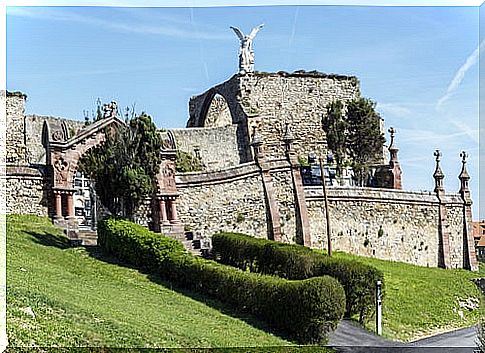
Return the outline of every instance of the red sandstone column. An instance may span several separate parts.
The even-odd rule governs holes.
[[[166,225],[170,223],[168,220],[167,216],[166,203],[164,199],[160,199],[159,203],[160,209],[160,215],[161,223],[164,225]]]
[[[73,196],[73,193],[68,193],[66,194],[66,198],[67,204],[66,202],[67,210],[67,217],[70,218],[74,216]]]
[[[58,219],[62,218],[62,203],[61,194],[57,192],[54,193],[55,201],[55,218],[59,218]]]
[[[176,207],[176,200],[171,200],[170,202],[171,218],[170,222],[174,224],[180,223],[179,222]]]

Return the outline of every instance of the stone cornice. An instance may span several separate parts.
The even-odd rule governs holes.
[[[376,188],[351,187],[328,187],[327,192],[330,200],[347,201],[370,201],[393,202],[412,204],[428,204],[438,205],[440,202],[435,193],[431,192],[424,192],[397,190],[393,190]],[[304,186],[307,201],[318,200],[323,198],[323,192],[321,186]],[[459,194],[446,194],[443,201],[447,204],[457,204],[462,205],[463,201]]]
[[[110,118],[101,119],[90,125],[85,129],[81,130],[77,135],[66,141],[50,141],[50,148],[66,149],[70,148],[80,143],[85,139],[90,137],[90,136],[99,132],[104,128],[114,123],[115,124],[124,125],[126,123],[116,117],[108,117]]]

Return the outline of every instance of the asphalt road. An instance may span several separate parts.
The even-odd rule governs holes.
[[[343,320],[339,325],[336,330],[329,335],[329,345],[335,347],[338,352],[366,352],[375,353],[394,352],[411,353],[415,352],[424,353],[436,353],[440,352],[447,353],[473,353],[476,349],[476,342],[477,336],[476,327],[471,327],[450,332],[415,341],[410,343],[404,343],[385,339],[370,332],[360,327],[354,322]]]

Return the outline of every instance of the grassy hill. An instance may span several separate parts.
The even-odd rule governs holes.
[[[334,256],[355,259],[373,266],[383,271],[385,279],[385,295],[383,303],[383,335],[389,338],[405,341],[415,340],[422,337],[449,330],[475,325],[485,313],[484,307],[485,303],[480,292],[477,287],[471,280],[478,277],[485,277],[485,268],[481,264],[479,273],[460,269],[451,269],[429,268],[398,262],[388,261],[336,252]],[[472,297],[482,299],[481,308],[477,310],[469,310],[465,308],[460,308],[459,302]],[[374,332],[375,327],[373,322],[369,322],[366,327]],[[461,310],[463,317],[459,316]]]
[[[128,347],[182,347],[279,346],[292,344],[270,332],[264,325],[252,318],[235,312],[219,303],[190,293],[181,293],[173,290],[166,284],[132,269],[117,265],[114,259],[99,259],[100,254],[91,254],[82,248],[70,248],[60,230],[50,224],[49,219],[33,216],[7,216],[7,332],[10,346],[105,346]],[[36,318],[29,314],[30,307]]]

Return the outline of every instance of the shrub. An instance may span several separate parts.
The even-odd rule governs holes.
[[[98,223],[98,244],[107,252],[115,255],[120,259],[143,269],[149,269],[159,267],[160,263],[166,260],[169,254],[177,253],[181,254],[186,253],[182,243],[173,239],[153,233],[144,227],[125,220],[117,220],[113,218],[108,218]]]
[[[190,153],[178,150],[176,154],[176,162],[175,160],[176,167],[176,171],[181,173],[190,172],[202,171],[204,167],[201,161]]]
[[[126,221],[109,219],[101,222],[99,228],[100,239],[99,244],[107,251],[134,265],[149,267],[151,272],[159,274],[163,278],[171,281],[181,287],[209,295],[240,309],[247,311],[302,343],[324,343],[328,330],[335,329],[345,310],[345,292],[338,281],[328,276],[316,277],[303,280],[289,280],[279,277],[242,271],[236,268],[193,256],[181,250],[176,241],[150,231]]]
[[[354,260],[338,259],[326,256],[301,245],[286,244],[235,233],[218,233],[213,235],[212,242],[214,256],[222,263],[237,267],[243,270],[279,276],[288,279],[302,279],[327,275],[334,277],[343,285],[346,295],[346,305],[345,316],[350,317],[357,314],[361,323],[373,314],[375,306],[375,285],[378,279],[384,283],[382,272],[373,267]]]

